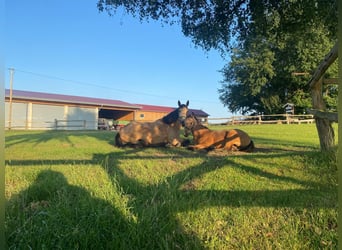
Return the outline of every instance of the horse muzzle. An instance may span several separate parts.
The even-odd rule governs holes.
[[[184,136],[187,137],[191,134],[191,130],[185,127],[184,130]]]
[[[184,122],[186,118],[186,116],[180,116],[178,120],[181,122],[182,126],[184,126]]]
[[[185,127],[185,119],[182,121],[180,121],[182,126]]]

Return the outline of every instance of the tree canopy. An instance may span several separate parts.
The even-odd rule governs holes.
[[[201,47],[205,50],[218,49],[224,54],[230,54],[232,59],[222,70],[224,78],[222,86],[219,90],[219,97],[222,102],[230,111],[246,113],[261,112],[268,113],[279,112],[283,104],[289,101],[295,103],[299,112],[310,104],[309,94],[306,84],[309,76],[297,77],[293,76],[292,72],[303,72],[310,73],[335,42],[337,35],[337,0],[255,0],[251,1],[237,0],[134,0],[99,0],[97,5],[99,10],[114,15],[120,8],[142,21],[151,19],[158,20],[164,23],[181,25],[183,34],[191,39],[195,45]],[[332,90],[326,93],[336,93]],[[335,74],[332,69],[331,74]]]
[[[99,0],[97,6],[100,11],[106,11],[109,15],[113,15],[120,8],[135,17],[139,18],[141,21],[150,19],[159,20],[165,23],[174,24],[180,24],[184,35],[192,38],[194,43],[206,49],[217,48],[226,49],[231,47],[231,41],[237,39],[244,40],[258,27],[266,32],[277,34],[280,29],[292,33],[296,30],[300,32],[307,25],[315,25],[320,22],[329,29],[330,35],[336,37],[337,29],[337,0],[255,0],[251,1],[239,0],[151,0],[147,1],[143,0]]]
[[[267,15],[259,15],[254,23],[249,24],[250,30],[249,35],[243,38],[240,45],[233,50],[231,62],[222,70],[224,77],[222,87],[219,91],[221,100],[232,112],[251,113],[284,113],[283,105],[289,102],[295,104],[297,113],[304,113],[306,109],[311,106],[311,97],[307,82],[311,74],[323,57],[334,45],[336,38],[336,30],[330,25],[337,23],[336,11],[337,3],[333,1],[325,1],[324,7],[317,1],[279,1],[278,8],[267,8]],[[326,92],[326,99],[330,101],[330,105],[334,104],[333,99],[336,100],[336,88]],[[329,70],[332,75],[336,74],[337,70],[336,65]],[[305,74],[299,77],[295,75],[296,72]],[[330,9],[329,17],[323,16]],[[241,95],[250,97],[241,99]],[[332,87],[327,85],[326,90]]]
[[[224,78],[223,84],[219,91],[221,101],[233,112],[250,113],[261,113],[268,114],[284,112],[283,105],[287,103],[292,103],[296,105],[295,113],[304,113],[307,108],[311,107],[311,98],[309,88],[307,84],[312,72],[325,55],[335,43],[334,39],[329,38],[328,31],[322,26],[310,27],[308,26],[302,30],[300,36],[295,36],[284,33],[281,39],[270,37],[266,35],[262,36],[250,36],[240,48],[236,48],[232,53],[232,57],[231,61],[222,71]],[[336,108],[336,90],[336,86],[330,85],[325,87],[326,98],[329,102],[332,109]],[[337,75],[337,64],[329,70],[330,75]],[[248,98],[240,98],[245,95]],[[295,73],[300,73],[298,77]]]

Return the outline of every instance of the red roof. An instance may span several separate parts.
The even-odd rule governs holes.
[[[140,109],[141,107],[136,105],[125,102],[118,100],[105,99],[99,98],[95,98],[76,96],[58,94],[54,94],[38,92],[25,91],[17,90],[13,90],[13,98],[22,99],[34,100],[43,101],[49,101],[65,103],[87,104],[99,106],[109,106],[122,107],[136,109]],[[7,88],[5,94],[9,98],[10,92]]]
[[[64,103],[85,104],[99,106],[106,106],[119,107],[126,108],[139,109],[143,111],[148,111],[169,113],[176,109],[176,107],[171,107],[151,105],[141,104],[132,104],[118,100],[107,99],[86,97],[57,94],[37,92],[17,90],[13,90],[13,98],[29,100],[43,101]],[[197,116],[210,116],[206,112],[196,109],[189,109],[188,114],[194,113]],[[10,93],[9,89],[5,89],[5,95],[8,99]]]
[[[171,112],[177,108],[173,107],[159,106],[154,105],[136,104],[136,105],[140,106],[142,111],[148,111],[159,112],[163,112],[167,113]],[[197,116],[206,117],[210,115],[201,110],[197,109],[189,109],[188,112],[188,114],[194,113],[196,117]]]
[[[160,112],[164,112],[168,113],[171,112],[177,108],[172,107],[160,106],[152,105],[140,104],[136,104],[134,105],[140,106],[142,111],[147,111]]]

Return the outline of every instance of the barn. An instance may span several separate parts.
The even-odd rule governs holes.
[[[9,129],[89,129],[91,130],[98,129],[98,119],[101,117],[112,117],[112,119],[134,120],[134,112],[141,107],[121,101],[96,98],[55,94],[27,91],[13,90],[12,97],[10,101],[10,91],[6,89],[5,96],[5,127]]]
[[[136,113],[136,120],[141,121],[153,121],[158,119],[173,111],[176,107],[170,107],[160,106],[141,104],[136,104],[136,105],[141,107],[141,109],[137,110]],[[188,114],[194,113],[202,122],[203,123],[207,123],[209,114],[199,109],[193,109],[189,108]]]
[[[174,108],[141,104],[133,104],[118,100],[56,94],[29,91],[13,90],[12,95],[7,88],[5,91],[5,125],[6,129],[37,129],[74,130],[81,129],[94,130],[102,128],[109,128],[108,124],[99,126],[99,121],[109,121],[124,124],[132,120],[141,121],[150,121],[158,119],[175,109]],[[206,119],[209,115],[200,110],[193,109],[189,111],[196,113],[202,118]]]

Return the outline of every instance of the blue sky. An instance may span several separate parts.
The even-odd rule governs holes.
[[[37,0],[27,1],[9,0],[4,3],[6,8],[5,31],[6,39],[5,62],[6,66],[5,79],[5,87],[9,89],[9,72],[7,68],[15,68],[13,85],[15,89],[113,99],[134,103],[168,106],[176,107],[179,99],[183,104],[189,99],[191,108],[201,109],[210,114],[211,118],[232,116],[219,100],[217,89],[221,87],[222,74],[218,71],[227,63],[216,51],[205,52],[200,48],[195,48],[190,39],[185,37],[181,32],[181,28],[177,25],[171,26],[152,21],[142,23],[128,15],[121,12],[114,16],[99,12],[96,7],[97,0],[73,0],[49,1]]]

